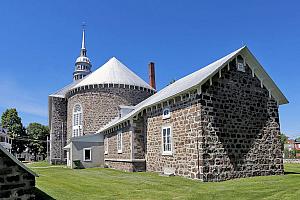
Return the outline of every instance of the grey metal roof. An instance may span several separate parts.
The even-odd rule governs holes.
[[[50,95],[48,96],[56,97],[65,98],[65,96],[70,89],[75,85],[79,83],[81,80],[77,81],[75,81],[69,84],[61,89]]]
[[[262,80],[267,89],[272,90],[272,95],[276,98],[279,104],[285,104],[289,102],[270,77],[265,71],[259,63],[246,46],[241,48],[214,62],[203,68],[178,80],[175,82],[164,88],[155,94],[151,96],[137,105],[133,111],[117,120],[115,120],[102,127],[97,133],[102,132],[106,130],[127,120],[136,115],[144,109],[153,105],[159,103],[183,93],[192,88],[199,86],[207,81],[211,77],[217,73],[222,68],[226,65],[234,58],[239,54],[243,55],[246,59],[252,69],[260,80]]]
[[[153,90],[155,90],[153,88],[142,79],[133,72],[117,59],[118,58],[113,57],[107,62],[102,66],[81,81],[77,84],[72,87],[72,89],[77,88],[83,86],[98,84],[121,84],[137,86],[147,88]]]
[[[1,145],[0,146],[0,151],[1,151],[5,154],[11,159],[18,165],[26,171],[36,177],[38,177],[38,175],[26,166],[15,157],[10,153]]]

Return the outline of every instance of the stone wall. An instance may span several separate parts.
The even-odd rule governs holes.
[[[72,94],[68,99],[68,122],[67,120],[68,128],[68,138],[70,138],[72,131],[72,113],[74,105],[79,103],[82,107],[83,111],[83,130],[84,134],[94,133],[99,130],[102,126],[106,124],[119,115],[118,106],[121,105],[135,105],[139,103],[151,95],[150,91],[136,89],[132,87],[126,86],[125,88],[120,86],[114,87],[111,86],[86,89],[78,91],[76,94]]]
[[[0,152],[0,199],[19,199],[23,200],[28,199],[34,199],[35,177],[31,174],[29,173],[18,165],[5,154],[1,151]]]
[[[129,128],[131,127],[127,127],[106,135],[104,141],[104,148],[106,148],[107,142],[108,139],[108,151],[105,156],[104,159],[113,159],[117,160],[124,159],[130,159],[132,158],[131,147],[131,140],[132,130]],[[117,134],[119,131],[122,132],[122,153],[118,153],[117,146]]]
[[[268,90],[264,87],[261,87],[261,83],[257,77],[252,77],[251,69],[247,66],[245,72],[236,71],[235,61],[230,64],[229,72],[226,67],[221,71],[222,77],[214,76],[211,87],[209,82],[202,87],[201,104],[202,137],[203,149],[203,159],[201,162],[203,165],[203,181],[220,181],[235,178],[264,175],[283,174],[283,161],[280,140],[280,133],[278,109],[277,103],[273,98],[269,98]]]
[[[133,129],[133,159],[145,159],[146,143],[146,138],[145,133],[146,131],[144,125],[145,122],[143,117],[142,117],[132,122],[135,124],[131,125]]]
[[[193,178],[199,177],[198,169],[199,153],[197,150],[197,139],[200,133],[199,131],[200,117],[200,106],[197,98],[197,94],[193,93],[189,96],[185,96],[181,101],[181,97],[169,102],[169,106],[157,107],[152,108],[152,110],[147,112],[146,122],[147,138],[146,165],[146,170],[157,172],[171,171],[178,175]],[[173,151],[171,155],[163,155],[162,150],[162,126],[166,125],[170,125],[172,130]],[[164,107],[170,107],[171,115],[169,119],[162,119],[162,112]]]
[[[49,96],[49,116],[50,138],[50,162],[53,164],[65,163],[65,157],[63,148],[66,144],[67,134],[67,128],[66,124],[67,120],[67,102],[65,98],[53,97]]]
[[[105,149],[107,149],[106,145],[108,144],[108,150],[105,155],[105,163],[107,167],[127,171],[145,171],[145,142],[144,127],[143,120],[136,120],[126,127],[122,128],[111,133],[105,135],[104,141]],[[117,133],[122,131],[122,140],[123,144],[122,153],[118,153],[117,146]]]
[[[169,102],[164,102],[163,106],[152,107],[147,113],[145,120],[147,142],[146,151],[146,167],[147,171],[163,172],[164,170],[169,171],[173,171],[177,175],[200,179],[204,181],[220,181],[235,178],[264,175],[283,174],[283,163],[281,147],[279,136],[280,130],[278,108],[277,102],[271,97],[270,99],[268,91],[265,87],[261,87],[261,83],[257,77],[252,77],[252,73],[248,65],[246,71],[242,72],[236,70],[235,62],[231,62],[229,72],[226,66],[221,72],[221,78],[218,74],[212,78],[212,86],[209,80],[202,87],[202,93],[198,94],[192,90],[190,94],[184,94],[182,98],[177,98]],[[162,126],[170,125],[172,129],[173,150],[172,155],[162,155]],[[171,110],[171,117],[168,119],[162,119],[162,109],[169,106]]]

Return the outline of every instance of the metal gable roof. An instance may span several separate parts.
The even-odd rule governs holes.
[[[134,110],[120,119],[112,121],[97,131],[97,133],[102,132],[106,130],[127,120],[136,115],[144,109],[153,105],[159,103],[183,93],[192,88],[200,85],[204,83],[211,77],[214,75],[230,61],[239,54],[243,55],[249,63],[252,69],[260,80],[262,80],[267,89],[272,92],[272,94],[277,100],[280,105],[288,103],[288,101],[281,91],[279,89],[274,82],[261,66],[253,55],[246,46],[241,48],[214,62],[203,68],[176,81],[140,103],[141,104],[136,105]]]
[[[113,57],[107,62],[102,66],[85,78],[80,82],[72,87],[72,89],[77,88],[83,86],[98,84],[121,84],[137,86],[142,87],[149,89],[154,90],[154,89],[138,76],[117,59],[117,58]]]

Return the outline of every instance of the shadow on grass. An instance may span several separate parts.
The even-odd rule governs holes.
[[[299,176],[300,172],[284,172],[284,175],[295,174],[293,175],[298,174]]]
[[[55,200],[55,199],[48,195],[48,194],[37,188],[35,188],[35,197],[36,195],[35,199],[38,200]]]

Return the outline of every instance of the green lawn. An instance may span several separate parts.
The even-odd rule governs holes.
[[[258,177],[238,179],[223,182],[205,183],[180,177],[162,177],[155,173],[144,172],[142,173],[132,173],[109,169],[102,169],[98,168],[75,170],[69,169],[62,166],[45,168],[35,168],[40,166],[47,167],[46,163],[28,165],[39,174],[36,185],[39,190],[39,195],[44,195],[44,199],[47,194],[49,198],[66,200],[70,199],[74,200],[78,199],[82,200],[101,199],[231,199],[300,199],[300,164],[289,164],[285,165],[286,176],[276,176]]]

